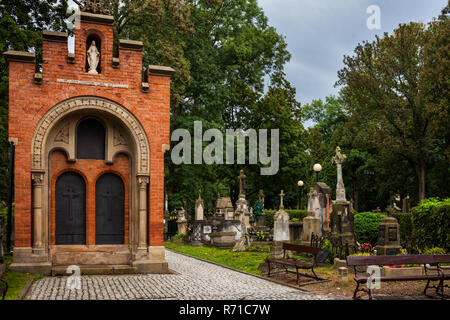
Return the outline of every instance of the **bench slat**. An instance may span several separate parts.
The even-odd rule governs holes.
[[[320,248],[316,247],[307,246],[289,243],[285,243],[284,241],[283,246],[283,250],[286,250],[295,251],[299,253],[310,253],[314,255],[317,255],[320,250]]]
[[[347,266],[381,265],[387,265],[410,264],[423,264],[446,263],[450,263],[450,255],[403,255],[399,256],[347,256]]]

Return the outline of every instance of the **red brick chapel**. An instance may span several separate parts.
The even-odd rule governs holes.
[[[120,40],[118,57],[113,56],[113,18],[105,9],[92,11],[86,5],[80,12],[80,22],[75,29],[75,53],[68,53],[68,33],[44,31],[42,72],[35,72],[35,53],[10,51],[4,53],[9,65],[9,140],[15,144],[15,191],[14,243],[12,271],[48,274],[64,273],[68,265],[79,265],[82,271],[121,273],[168,273],[163,242],[164,152],[168,149],[170,141],[170,83],[174,70],[168,67],[149,65],[142,76],[142,41]]]

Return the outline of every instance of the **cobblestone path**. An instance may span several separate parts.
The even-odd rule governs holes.
[[[166,249],[166,259],[173,274],[125,275],[103,275],[81,276],[81,290],[74,289],[70,290],[66,285],[68,277],[47,277],[34,282],[25,299],[64,300],[89,300],[144,299],[231,300],[245,299],[250,300],[266,299],[271,300],[311,300],[336,299],[336,297],[309,294],[296,289],[222,267],[170,251]]]

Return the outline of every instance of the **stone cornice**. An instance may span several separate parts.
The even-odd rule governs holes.
[[[54,42],[58,42],[67,43],[68,35],[68,33],[64,32],[60,32],[44,30],[43,33],[43,39],[49,41]]]
[[[142,51],[143,46],[143,42],[141,41],[128,40],[124,39],[120,39],[119,42],[119,49],[124,50]]]
[[[80,12],[80,21],[83,22],[87,22],[99,24],[108,25],[113,25],[114,21],[114,17],[110,15],[96,14],[91,13],[87,12]]]
[[[30,63],[35,63],[35,53],[20,51],[19,51],[10,50],[3,53],[4,56],[8,62],[12,61]]]
[[[147,69],[148,76],[149,75],[167,76],[171,77],[176,71],[173,68],[164,66],[149,65]]]

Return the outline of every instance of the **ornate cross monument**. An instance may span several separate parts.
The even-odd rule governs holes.
[[[336,196],[336,200],[339,201],[346,201],[345,189],[343,180],[342,171],[342,166],[343,162],[348,158],[345,154],[341,154],[341,150],[339,146],[337,146],[336,149],[336,154],[332,159],[332,163],[337,165],[337,175]]]
[[[339,145],[336,148],[336,155],[332,159],[332,163],[337,164],[337,175],[336,196],[336,200],[332,201],[332,209],[330,213],[330,219],[331,237],[336,239],[344,245],[347,244],[351,247],[356,245],[356,242],[354,234],[353,215],[352,206],[351,202],[346,200],[344,183],[342,173],[342,165],[348,157],[344,154],[342,154]]]

